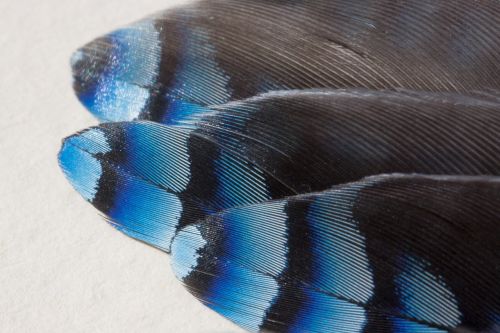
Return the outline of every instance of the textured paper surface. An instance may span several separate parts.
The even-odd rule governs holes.
[[[90,0],[80,1],[44,0],[25,0],[13,1],[1,0],[0,5],[0,116],[0,332],[223,332],[242,332],[202,306],[187,293],[173,277],[167,256],[122,235],[106,224],[94,209],[80,198],[65,180],[57,165],[56,156],[62,138],[96,122],[77,101],[71,90],[69,59],[73,50],[95,37],[156,11],[181,2],[169,0]]]

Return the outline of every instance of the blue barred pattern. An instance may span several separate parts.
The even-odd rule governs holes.
[[[236,153],[228,149],[222,149],[208,138],[196,135],[192,130],[166,126],[150,122],[135,122],[131,123],[111,123],[84,131],[65,140],[59,158],[61,167],[72,184],[81,195],[107,216],[111,224],[128,235],[169,252],[171,240],[179,226],[189,221],[194,221],[208,214],[230,207],[265,201],[271,199],[262,170],[248,161],[238,158]],[[193,157],[199,156],[203,158],[208,153],[206,149],[213,151],[208,165],[204,159],[200,161]],[[203,193],[204,183],[210,184],[210,191]]]
[[[95,45],[90,45],[76,52],[72,58],[72,65],[75,71],[81,74],[75,78],[75,86],[83,84],[83,89],[79,97],[81,102],[101,121],[117,121],[125,119],[136,119],[147,106],[158,75],[162,45],[159,39],[159,32],[155,29],[153,20],[145,20],[128,27],[123,28],[112,33]],[[99,62],[103,63],[99,69],[95,68]],[[99,48],[105,46],[106,52]]]
[[[444,332],[500,332],[499,203],[500,187],[496,178],[500,173],[499,79],[500,3],[494,0],[476,2],[419,0],[356,2],[345,0],[277,1],[243,0],[205,1],[163,12],[99,38],[75,52],[71,60],[77,98],[101,121],[139,121],[135,123],[114,123],[88,129],[66,139],[59,154],[59,163],[73,187],[123,233],[170,253],[175,274],[202,303],[251,332],[439,333]]]
[[[401,238],[392,239],[389,234],[379,232],[386,228],[393,228],[391,218],[382,216],[388,208],[374,202],[375,197],[390,204],[398,194],[406,193],[408,200],[414,194],[421,195],[424,191],[428,197],[443,196],[452,201],[463,194],[463,181],[472,188],[482,184],[500,191],[500,183],[489,184],[484,178],[413,176],[395,175],[368,178],[359,182],[340,186],[325,192],[230,209],[213,215],[204,220],[180,230],[173,241],[172,264],[177,276],[198,299],[225,317],[252,332],[347,332],[351,333],[380,332],[442,333],[455,329],[475,329],[483,324],[477,323],[473,326],[465,320],[468,315],[463,302],[474,301],[451,287],[456,276],[443,268],[449,262],[460,260],[477,263],[478,258],[488,260],[487,266],[473,269],[481,276],[474,280],[464,280],[462,287],[474,295],[492,282],[491,272],[493,259],[486,252],[472,254],[469,249],[470,258],[452,253],[454,244],[446,245],[450,240],[465,236],[461,230],[468,222],[456,219],[451,223],[445,219],[433,225],[434,229],[449,228],[441,236],[443,243],[426,245],[423,239],[433,237],[424,233],[412,235],[413,227],[417,230],[427,224],[420,214],[427,209],[423,202],[401,219],[400,230],[393,229]],[[379,220],[359,218],[359,214],[371,210],[380,211]],[[477,232],[486,233],[499,228],[487,218],[480,222],[485,229]],[[485,215],[496,214],[498,207],[483,206]],[[492,329],[498,324],[491,318],[484,327]],[[463,209],[474,209],[475,203],[466,202]],[[499,310],[498,299],[487,305]],[[483,233],[484,246],[488,249],[491,245]],[[407,254],[420,251],[425,258]],[[495,287],[488,292],[497,293],[499,288]],[[452,210],[442,214],[454,214]],[[384,271],[378,268],[385,265]]]

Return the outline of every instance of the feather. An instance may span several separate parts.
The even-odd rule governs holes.
[[[297,193],[325,190],[333,185],[354,181],[372,175],[397,172],[402,173],[475,175],[500,175],[500,104],[491,97],[407,91],[392,91],[346,90],[311,90],[276,92],[211,108],[217,112],[206,116],[196,124],[196,132],[213,138],[222,145],[231,147],[240,152],[274,178],[278,179]]]
[[[112,225],[129,236],[168,252],[173,235],[178,228],[225,208],[265,201],[271,199],[267,185],[264,180],[263,172],[231,150],[226,150],[211,139],[181,128],[166,126],[151,122],[132,122],[128,123],[110,123],[84,130],[64,140],[59,156],[59,163],[68,179],[77,191],[105,215]],[[280,197],[292,194],[290,190],[282,186]]]
[[[357,182],[340,185],[326,191],[229,209],[210,216],[204,220],[186,227],[175,236],[172,246],[172,266],[177,276],[195,296],[212,309],[250,331],[291,332],[495,332],[499,330],[500,298],[500,255],[497,248],[500,243],[500,180],[495,177],[431,176],[394,174],[371,177]]]
[[[467,0],[404,0],[400,1],[380,0],[365,2],[342,0],[297,0],[293,1],[231,0],[206,0],[165,11],[99,38],[77,51],[72,58],[75,91],[84,105],[100,120],[109,121],[143,119],[170,124],[195,116],[202,107],[250,97],[257,94],[280,89],[329,88],[406,89],[439,92],[464,92],[484,90],[500,91],[500,17],[500,2],[496,0],[471,1]]]
[[[111,220],[116,227],[135,238],[167,251],[175,230],[222,209],[251,204],[298,194],[325,190],[335,185],[382,173],[421,173],[425,174],[500,175],[500,114],[498,104],[487,99],[454,95],[434,95],[429,93],[356,91],[309,91],[276,93],[214,108],[192,129],[149,122],[113,123],[89,129],[65,140],[59,157],[61,166],[76,189]]]

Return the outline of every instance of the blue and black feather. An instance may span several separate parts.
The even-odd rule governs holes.
[[[496,332],[499,328],[498,316],[500,312],[499,263],[500,226],[498,222],[500,183],[493,177],[383,175],[368,178],[358,182],[337,186],[327,191],[226,210],[179,231],[172,245],[173,269],[191,292],[205,304],[250,331],[294,332]]]
[[[87,130],[66,140],[60,155],[60,163],[77,190],[119,226],[126,226],[139,234],[135,237],[166,250],[174,232],[180,227],[223,209],[283,198],[287,196],[325,190],[334,185],[355,181],[366,176],[387,173],[404,173],[474,175],[500,175],[500,121],[499,104],[492,101],[452,94],[445,95],[428,93],[314,90],[276,93],[208,109],[205,116],[194,127],[169,126],[151,122],[111,123]],[[169,229],[167,238],[157,234],[160,225]],[[90,166],[75,162],[75,155],[81,156]],[[173,200],[166,207],[162,193]],[[133,216],[142,222],[136,225],[128,222]],[[143,199],[149,190],[152,198]],[[159,225],[154,228],[141,224]],[[92,196],[85,192],[90,187]],[[487,120],[488,128],[482,125]]]
[[[87,200],[108,217],[111,223],[126,234],[164,250],[168,252],[171,239],[178,228],[225,208],[265,201],[272,198],[262,170],[230,149],[219,145],[212,139],[182,128],[166,126],[150,122],[132,122],[128,123],[110,123],[88,129],[66,139],[59,154],[59,162],[66,175],[75,188]],[[280,198],[293,193],[282,184]],[[277,192],[278,184],[273,190]]]
[[[409,89],[423,91],[464,93],[482,90],[500,90],[500,68],[498,56],[500,38],[499,1],[483,0],[479,4],[466,0],[443,1],[421,0],[355,2],[343,0],[264,1],[256,0],[206,0],[165,11],[99,38],[77,51],[73,57],[74,88],[80,100],[101,121],[125,121],[140,119],[172,124],[182,123],[196,116],[202,107],[251,97],[261,93],[277,90],[319,88]]]
[[[168,10],[98,38],[77,51],[72,58],[74,88],[80,101],[101,121],[131,121],[104,124],[82,131],[64,140],[59,156],[60,165],[75,189],[106,216],[109,222],[125,234],[172,254],[173,270],[189,291],[209,307],[251,332],[423,332],[500,332],[500,273],[498,208],[500,163],[500,19],[500,2],[493,0],[474,2],[465,0],[443,1],[420,0],[356,2],[344,0],[271,1],[251,0],[206,0]]]
[[[187,128],[150,122],[110,123],[86,130],[65,140],[60,155],[60,163],[74,187],[108,217],[112,224],[128,235],[171,253],[176,274],[193,294],[215,311],[250,331],[291,332],[437,332],[457,331],[495,332],[498,328],[499,292],[496,283],[499,277],[497,201],[499,187],[496,178],[484,178],[483,174],[498,175],[498,104],[493,97],[406,92],[336,91],[313,91],[275,93],[245,101],[207,109],[206,116]],[[357,177],[396,172],[443,174],[439,176],[383,176],[352,183]],[[314,189],[326,192],[293,196]],[[490,126],[480,127],[487,120]]]

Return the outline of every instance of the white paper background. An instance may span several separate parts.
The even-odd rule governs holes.
[[[57,165],[56,156],[62,138],[97,122],[80,105],[72,93],[69,60],[72,51],[93,38],[151,13],[182,1],[176,0],[90,0],[82,1],[44,0],[0,0],[0,216],[0,332],[242,332],[196,302],[173,277],[167,256],[144,245],[127,238],[107,225],[93,208],[79,197],[65,180]]]

